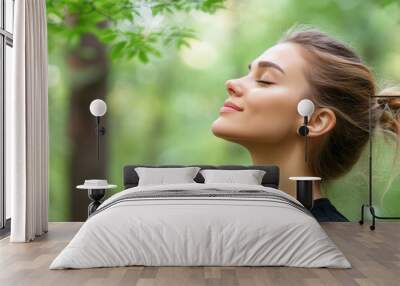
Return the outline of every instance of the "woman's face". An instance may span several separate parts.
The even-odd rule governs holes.
[[[212,124],[212,132],[217,136],[230,141],[239,142],[279,143],[283,140],[290,140],[297,136],[297,129],[302,123],[303,119],[297,112],[297,103],[308,94],[309,86],[304,74],[305,62],[297,45],[289,43],[281,43],[270,48],[250,63],[248,74],[239,78],[228,80],[226,86],[228,93],[228,97],[225,101],[225,105],[232,103],[237,106],[239,111],[226,106],[220,109],[219,116]]]

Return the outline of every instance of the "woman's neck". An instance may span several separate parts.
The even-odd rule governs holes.
[[[288,179],[289,177],[296,176],[315,176],[310,170],[304,158],[304,141],[298,139],[297,142],[289,142],[286,144],[273,145],[259,144],[242,144],[249,152],[252,159],[253,165],[278,165],[280,172],[280,176],[279,189],[295,197],[296,197],[296,182]],[[313,196],[314,200],[322,197],[321,194],[320,182],[313,182]]]

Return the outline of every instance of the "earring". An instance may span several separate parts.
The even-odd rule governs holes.
[[[305,137],[305,160],[307,163],[307,146],[308,138],[307,136],[309,132],[309,128],[307,127],[308,123],[308,117],[311,116],[314,111],[314,105],[312,101],[308,99],[302,99],[298,104],[297,106],[297,110],[300,115],[304,117],[304,123],[303,125],[299,127],[298,132],[300,135]]]

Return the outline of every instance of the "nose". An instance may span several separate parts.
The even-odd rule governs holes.
[[[238,84],[237,80],[227,80],[225,84],[227,89],[228,93],[233,96],[242,96],[243,92],[243,88]]]

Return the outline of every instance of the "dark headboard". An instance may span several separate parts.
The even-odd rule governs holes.
[[[279,184],[279,170],[278,166],[274,165],[254,165],[250,166],[234,165],[221,165],[217,166],[211,165],[128,165],[124,167],[123,174],[124,189],[138,186],[138,175],[134,169],[137,167],[156,167],[160,168],[167,167],[187,167],[196,166],[202,169],[229,169],[233,170],[248,169],[258,169],[267,171],[262,180],[262,185],[268,187],[277,188],[278,190]],[[204,183],[204,179],[199,171],[194,180],[199,183]]]

